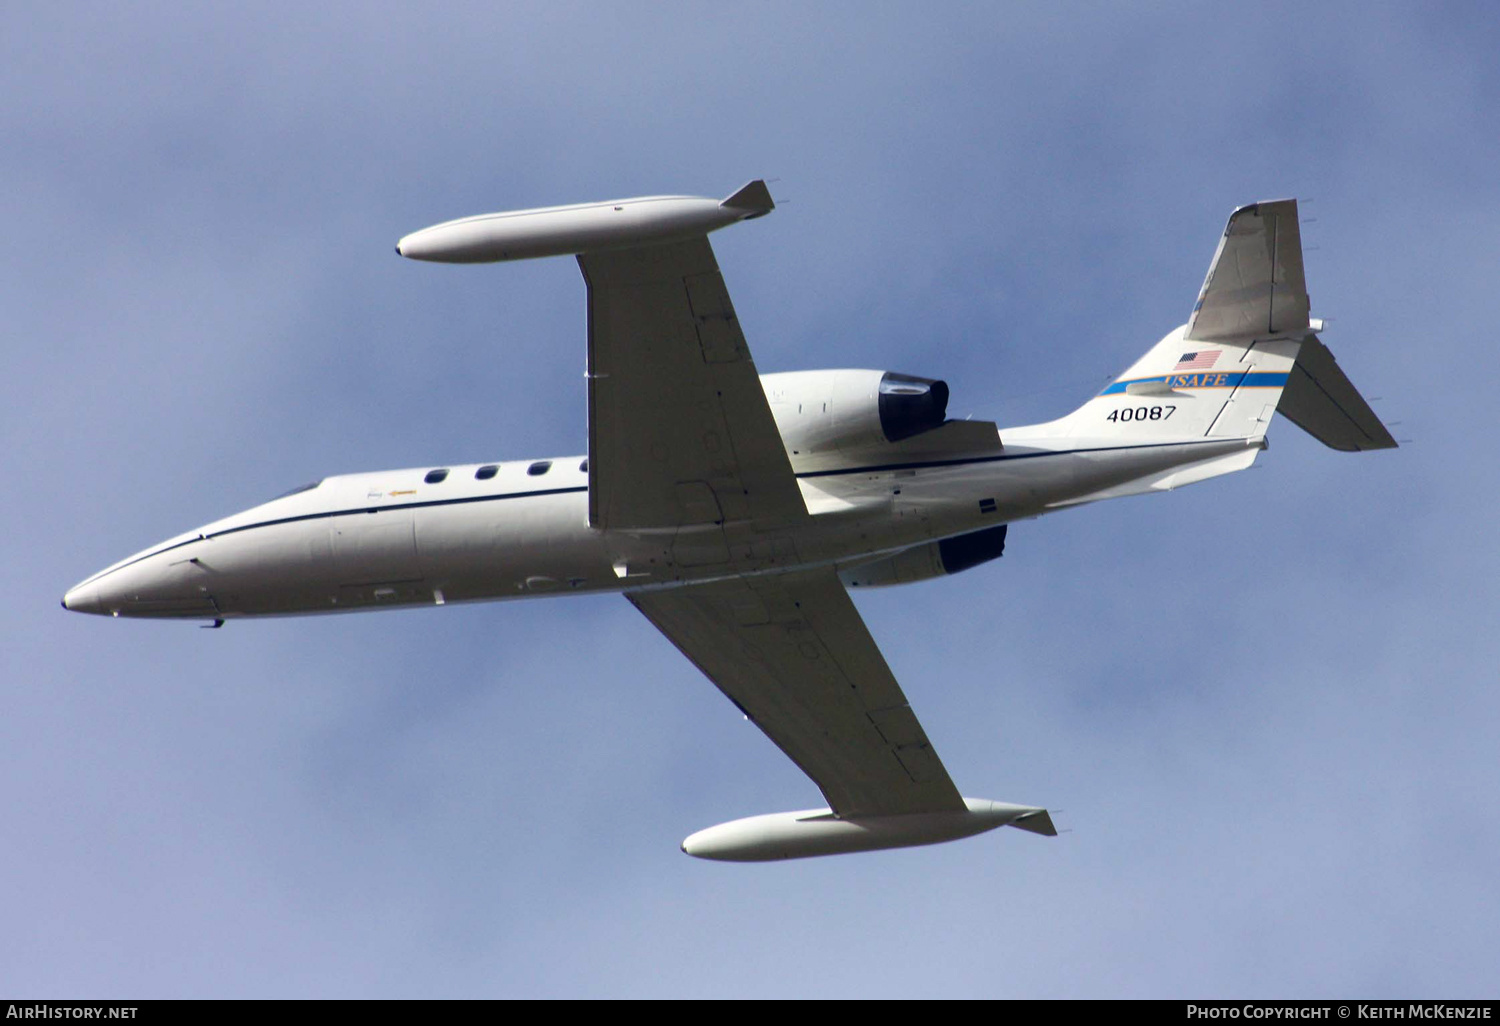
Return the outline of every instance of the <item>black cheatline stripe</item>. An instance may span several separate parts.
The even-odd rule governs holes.
[[[362,507],[299,515],[234,527],[208,534],[203,534],[147,553],[84,581],[79,587],[93,583],[108,575],[147,559],[197,542],[264,527],[364,513],[368,514],[388,511],[454,505],[559,494],[587,492],[586,486],[564,488],[425,501],[380,507]]]
[[[433,507],[571,493],[587,492],[586,485],[564,488],[426,501],[379,507],[361,507],[301,515],[234,527],[174,544],[145,554],[106,573],[112,573],[154,556],[200,541],[268,526],[364,513]],[[1208,444],[1235,441],[1231,438],[1215,439],[1204,438],[1196,440],[1021,453],[990,456],[878,465],[798,473],[793,476],[799,479],[854,474],[983,464],[996,462],[1086,453]],[[95,582],[108,574],[100,574],[83,582],[79,587]]]
[[[202,536],[205,540],[263,527],[356,514],[373,514],[382,512],[446,506],[569,493],[586,492],[587,486],[565,488],[536,490],[524,492],[463,497],[450,499],[424,501],[377,507],[360,507],[294,516],[230,528]]]

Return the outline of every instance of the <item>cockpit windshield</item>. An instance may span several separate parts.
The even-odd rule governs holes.
[[[272,501],[313,490],[320,486],[323,479],[321,479],[310,483],[299,486],[276,496]]]

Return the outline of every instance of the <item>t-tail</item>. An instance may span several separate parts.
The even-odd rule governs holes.
[[[1396,442],[1317,337],[1323,322],[1309,318],[1296,200],[1265,201],[1238,209],[1231,215],[1188,323],[1171,332],[1089,402],[1059,421],[1006,433],[1006,439],[1028,443],[1045,438],[1064,439],[1075,445],[1160,445],[1192,441],[1245,440],[1242,452],[1215,458],[1191,474],[1178,474],[1154,487],[1172,487],[1250,466],[1277,409],[1330,448],[1352,451],[1395,447]]]

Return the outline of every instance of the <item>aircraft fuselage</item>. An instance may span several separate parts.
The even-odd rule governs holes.
[[[452,466],[439,482],[430,468],[339,476],[162,542],[81,582],[63,600],[67,609],[115,616],[208,619],[307,614],[572,593],[671,587],[718,578],[828,565],[844,570],[917,545],[1039,515],[1125,481],[1247,449],[1246,440],[1196,438],[1139,445],[1085,444],[1009,446],[994,456],[913,464],[872,463],[798,474],[813,515],[783,524],[724,524],[656,531],[601,530],[588,525],[588,476],[583,456],[500,464],[492,477],[478,479],[479,466]]]

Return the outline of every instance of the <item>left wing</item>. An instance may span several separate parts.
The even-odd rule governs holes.
[[[405,258],[443,262],[478,263],[576,253],[588,290],[589,524],[597,528],[660,530],[754,519],[760,525],[786,524],[809,516],[707,238],[708,232],[771,212],[775,205],[763,180],[753,180],[724,200],[679,196],[658,196],[480,215],[441,223],[403,237],[395,248]]]
[[[634,604],[820,787],[834,813],[842,817],[961,811],[966,807],[832,567],[763,577],[737,579],[626,595]]]
[[[763,523],[801,519],[808,514],[707,237],[701,235],[682,241],[584,253],[577,257],[588,287],[589,523],[602,529],[661,528],[750,519]]]

